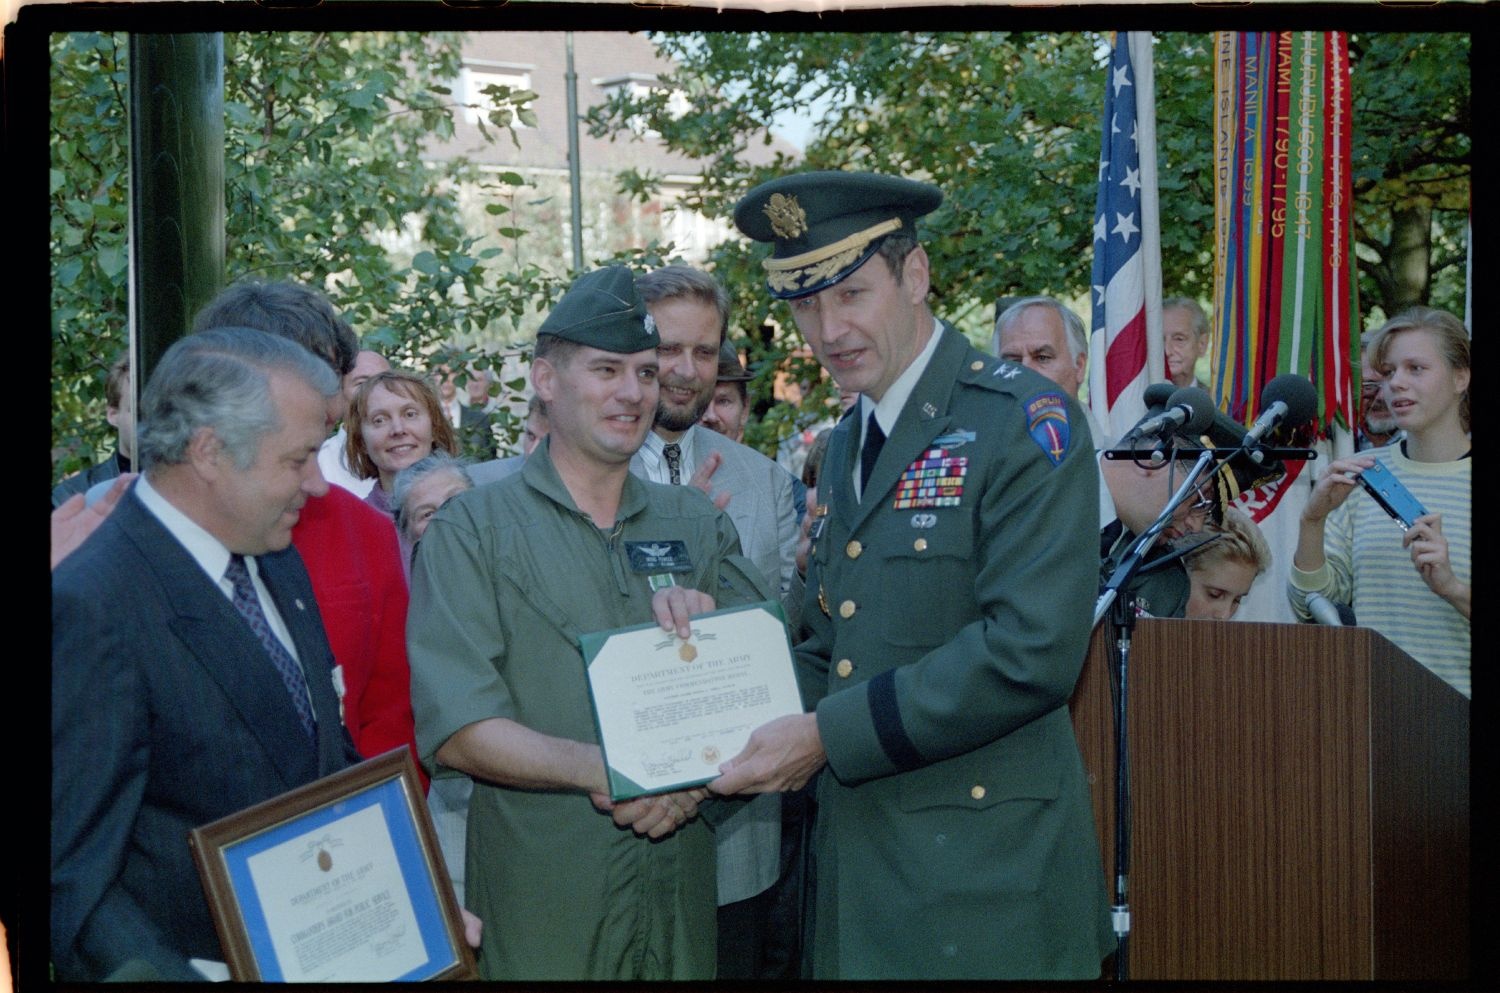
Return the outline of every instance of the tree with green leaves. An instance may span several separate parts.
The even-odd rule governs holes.
[[[105,381],[110,364],[127,345],[127,222],[128,164],[126,38],[119,34],[82,33],[60,36],[53,44],[52,98],[53,110],[49,193],[52,203],[50,240],[52,257],[52,411],[53,481],[92,462],[109,447],[112,432],[105,421]]]
[[[622,93],[589,116],[593,133],[627,135],[631,122],[643,120],[672,147],[709,162],[691,204],[710,217],[728,218],[742,191],[788,169],[864,169],[925,179],[945,190],[945,204],[926,220],[936,308],[977,341],[987,340],[996,299],[1045,292],[1067,300],[1087,301],[1106,38],[1097,33],[754,33],[653,34],[657,48],[679,66],[662,90],[646,95]],[[1402,239],[1454,249],[1451,223],[1427,225],[1424,203],[1439,211],[1468,196],[1467,37],[1458,35],[1366,36],[1353,42],[1358,233],[1365,303],[1389,308],[1405,301],[1396,272],[1411,260]],[[1212,59],[1209,33],[1166,32],[1155,36],[1157,143],[1164,290],[1208,300],[1213,291]],[[832,391],[767,299],[751,245],[732,237],[714,251],[715,270],[735,295],[736,323],[759,367],[758,392],[764,397],[776,375],[817,386],[801,411],[781,405],[763,410],[751,440],[765,448],[824,410]],[[819,120],[803,160],[750,167],[743,156],[750,137],[793,110],[814,110]],[[1437,305],[1460,310],[1461,285],[1441,278],[1416,295]],[[649,190],[650,176],[622,175],[622,189]],[[1456,273],[1446,254],[1432,268],[1446,278]],[[686,97],[687,111],[673,106],[667,88]]]
[[[1362,304],[1367,310],[1377,306],[1387,317],[1416,304],[1433,305],[1462,315],[1472,161],[1470,102],[1470,38],[1466,34],[1354,34],[1350,42],[1353,77],[1355,235]]]
[[[688,112],[674,113],[664,92],[631,99],[626,93],[590,115],[595,134],[618,133],[638,114],[676,150],[711,158],[691,205],[710,216],[727,218],[743,190],[788,169],[864,169],[925,179],[945,190],[945,203],[923,223],[932,262],[935,308],[977,341],[988,339],[996,299],[1045,292],[1067,299],[1084,299],[1088,289],[1105,39],[1096,33],[661,34],[652,39],[680,67],[666,83],[687,96]],[[1213,210],[1208,138],[1194,139],[1195,118],[1207,118],[1212,82],[1207,36],[1173,35],[1158,42],[1181,66],[1158,73],[1162,214],[1181,221],[1163,229],[1163,262],[1169,284],[1196,293],[1211,293],[1212,265],[1207,249]],[[784,319],[761,289],[762,275],[745,240],[733,237],[714,251],[714,268],[733,293],[737,327],[747,332],[761,396],[778,373],[812,387],[802,409],[764,408],[750,440],[766,448],[831,405],[832,388],[793,336],[772,330]],[[816,107],[822,118],[802,160],[750,167],[741,156],[751,135],[768,127],[783,112]],[[641,185],[641,176],[627,176],[621,182]]]
[[[224,41],[226,282],[241,278],[293,279],[325,290],[370,346],[419,369],[443,359],[457,365],[489,357],[447,343],[479,328],[514,325],[550,304],[563,278],[509,258],[502,244],[483,247],[462,221],[457,190],[464,183],[483,189],[516,177],[482,178],[461,159],[437,165],[422,160],[423,142],[452,134],[454,102],[448,85],[460,69],[462,36],[457,33],[267,33],[226,34]],[[103,375],[113,357],[126,347],[128,145],[126,35],[78,32],[53,39],[52,109],[53,421],[54,480],[93,460],[109,441],[103,414]],[[527,116],[531,92],[490,93],[489,126],[498,137]]]

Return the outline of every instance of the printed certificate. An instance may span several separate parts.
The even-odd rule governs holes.
[[[775,718],[804,712],[794,672],[789,637],[780,604],[768,601],[693,617],[691,637],[685,641],[654,623],[584,635],[580,640],[613,800],[697,786],[719,777],[718,764],[740,753],[754,729]]]
[[[330,983],[474,978],[474,957],[464,940],[462,918],[444,867],[410,750],[402,747],[193,831],[190,840],[232,979],[238,981]]]

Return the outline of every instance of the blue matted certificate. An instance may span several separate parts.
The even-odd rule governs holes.
[[[473,957],[464,941],[461,921],[408,751],[403,747],[194,831],[191,844],[234,979],[276,982],[379,982],[472,977]]]

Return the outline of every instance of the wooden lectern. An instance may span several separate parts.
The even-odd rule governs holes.
[[[1129,978],[1159,980],[1396,980],[1465,978],[1469,968],[1469,701],[1380,635],[1368,629],[1275,624],[1143,619],[1135,629],[1128,674],[1131,822]],[[1071,706],[1091,787],[1106,876],[1113,894],[1114,802],[1113,725],[1109,671],[1115,649],[1108,622],[1098,626]]]

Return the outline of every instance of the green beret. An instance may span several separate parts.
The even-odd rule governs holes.
[[[750,239],[774,244],[771,257],[763,263],[767,271],[767,289],[775,297],[787,300],[809,295],[838,283],[866,262],[888,235],[896,231],[915,236],[915,219],[936,209],[944,197],[936,186],[902,178],[863,173],[828,171],[794,174],[764,183],[750,191],[736,206],[733,223]]]
[[[612,266],[589,272],[576,279],[539,328],[538,335],[551,335],[583,345],[611,352],[629,354],[659,347],[659,339],[655,325],[635,287],[635,279],[630,269],[623,266]]]
[[[745,382],[750,380],[754,377],[747,371],[739,358],[736,350],[727,337],[721,343],[718,360],[717,382]]]

